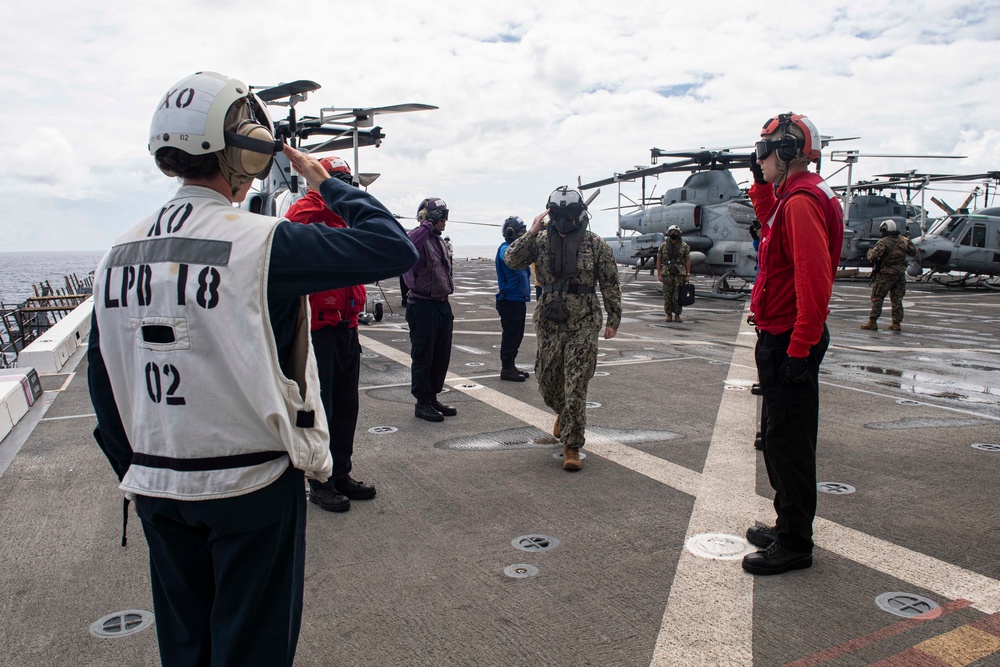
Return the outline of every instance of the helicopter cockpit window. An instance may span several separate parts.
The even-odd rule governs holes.
[[[755,214],[752,206],[743,202],[737,201],[730,203],[727,207],[727,211],[729,215],[735,223],[750,226],[755,218]]]
[[[971,236],[971,247],[984,248],[986,245],[986,225],[975,224],[970,232],[966,235],[966,239],[963,239],[962,245],[969,245],[967,241]]]
[[[948,216],[937,221],[930,229],[929,233],[951,238],[955,238],[956,233],[960,230],[968,220],[968,216],[956,216]]]

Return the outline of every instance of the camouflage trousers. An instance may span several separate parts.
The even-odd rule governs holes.
[[[872,306],[870,314],[870,319],[877,319],[881,314],[885,297],[889,294],[891,305],[892,322],[902,322],[904,316],[903,299],[906,288],[905,272],[891,273],[880,272],[876,278],[871,293]]]
[[[596,369],[598,346],[597,330],[589,328],[570,330],[561,329],[558,325],[544,324],[538,327],[537,350],[535,368],[540,393],[546,405],[559,415],[560,440],[563,445],[582,447],[585,441],[586,417],[585,413],[588,385]]]
[[[664,307],[665,314],[669,315],[673,314],[680,315],[682,312],[682,308],[679,302],[679,287],[685,283],[686,276],[682,274],[676,275],[664,274],[662,280]]]

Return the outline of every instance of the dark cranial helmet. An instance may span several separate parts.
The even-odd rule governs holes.
[[[419,204],[417,214],[417,219],[421,221],[428,220],[433,224],[448,219],[449,211],[446,203],[441,198],[426,198]]]
[[[526,225],[522,219],[518,216],[509,216],[504,222],[502,228],[502,233],[505,240],[511,242],[519,238],[526,233],[527,229]]]
[[[882,236],[893,235],[899,234],[899,231],[895,221],[893,220],[884,220],[880,225],[879,229]]]
[[[586,205],[580,192],[567,186],[561,186],[550,194],[547,204],[549,218],[556,231],[562,234],[566,234],[584,226],[589,219]]]

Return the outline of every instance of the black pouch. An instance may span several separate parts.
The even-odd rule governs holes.
[[[569,313],[568,309],[563,301],[562,293],[556,292],[553,296],[543,308],[541,314],[541,319],[557,324],[565,323],[569,318]]]
[[[672,264],[668,266],[668,273],[671,275],[679,275],[680,271],[678,266]]]

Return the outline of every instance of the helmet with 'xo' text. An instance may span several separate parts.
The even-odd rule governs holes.
[[[275,142],[273,124],[263,102],[242,82],[215,72],[204,71],[190,75],[173,86],[162,98],[151,122],[148,149],[153,156],[165,148],[173,148],[193,156],[217,153],[221,170],[234,187],[268,172],[274,154],[281,149],[281,143]],[[161,166],[167,175],[175,176]]]

